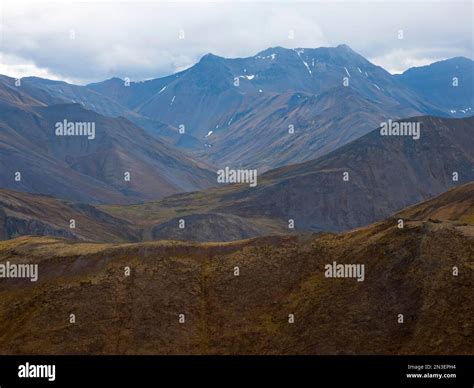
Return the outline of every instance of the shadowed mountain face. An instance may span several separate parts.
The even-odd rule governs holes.
[[[389,102],[382,104],[364,97],[352,87],[341,86],[326,91],[318,95],[302,93],[287,93],[258,100],[258,104],[243,117],[234,123],[232,131],[218,131],[209,136],[209,146],[205,151],[196,153],[200,158],[207,159],[218,166],[244,166],[248,168],[258,168],[260,173],[272,168],[309,160],[322,156],[366,134],[369,128],[374,128],[389,117],[408,117],[418,114],[417,110],[401,107]]]
[[[382,136],[379,129],[317,160],[273,170],[259,177],[257,186],[239,185],[228,185],[196,193],[181,194],[159,201],[140,205],[103,208],[111,214],[139,222],[156,231],[171,221],[177,226],[179,218],[193,217],[207,213],[226,214],[246,219],[249,230],[255,226],[254,219],[261,223],[263,218],[267,224],[272,220],[286,230],[289,219],[294,220],[296,231],[341,231],[365,225],[384,218],[405,207],[433,197],[449,189],[474,180],[474,138],[473,134],[474,118],[458,119],[444,119],[432,117],[421,117],[403,121],[420,124],[420,137],[417,141],[408,136]],[[187,222],[186,238],[201,239],[200,228],[194,227],[192,222]],[[154,233],[153,238],[160,238],[159,233]]]
[[[117,78],[85,86],[77,86],[55,81],[28,78],[23,82],[63,101],[81,102],[87,108],[105,115],[123,116],[176,146],[217,165],[252,167],[257,166],[263,171],[284,165],[315,159],[365,134],[383,120],[425,115],[464,117],[470,115],[473,104],[472,77],[474,62],[463,57],[434,64],[427,68],[414,68],[399,76],[393,76],[379,66],[374,65],[345,45],[330,48],[302,49],[269,48],[252,57],[229,59],[208,54],[192,67],[174,75],[142,82],[126,82]],[[459,87],[453,87],[452,76],[459,77]],[[433,77],[435,83],[426,87]],[[289,135],[290,125],[295,132]]]
[[[109,242],[139,241],[139,234],[131,224],[121,219],[117,219],[89,205],[72,203],[49,197],[0,189],[0,239],[9,239],[25,235],[42,235],[63,237],[70,239]]]
[[[396,76],[402,83],[411,89],[416,91],[424,100],[433,104],[442,105],[449,109],[449,113],[453,116],[458,117],[463,117],[473,114],[474,106],[474,62],[466,58],[458,57],[434,63],[428,66],[417,67],[409,69],[402,74]]]
[[[0,347],[2,354],[468,354],[474,352],[471,293],[473,285],[474,226],[460,222],[454,214],[463,214],[466,195],[473,196],[471,185],[453,191],[432,201],[407,209],[412,214],[421,214],[428,208],[437,214],[447,207],[451,209],[448,221],[406,221],[402,230],[397,227],[397,219],[392,219],[347,233],[261,238],[231,243],[205,244],[166,241],[123,245],[78,243],[47,237],[26,237],[0,242],[0,263],[38,263],[38,282],[21,279],[5,279],[0,284]],[[334,264],[364,264],[364,279],[326,277],[326,266]],[[76,322],[69,325],[70,314],[75,314]],[[130,267],[130,276],[125,276],[124,267]]]
[[[36,193],[52,195],[60,198],[89,203],[128,203],[158,198],[179,192],[195,190],[211,186],[215,181],[215,173],[211,172],[206,165],[195,161],[157,139],[126,119],[107,117],[86,109],[78,104],[56,104],[47,106],[32,98],[22,87],[18,88],[3,84],[1,88],[3,95],[10,94],[0,105],[0,187]],[[58,136],[56,132],[57,124],[66,121],[70,123],[83,123],[94,126],[94,137],[80,135],[68,136]],[[21,173],[21,180],[15,179],[17,173]],[[17,93],[17,97],[13,98],[12,93]]]

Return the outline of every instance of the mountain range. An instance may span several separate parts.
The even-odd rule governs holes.
[[[131,240],[169,238],[205,241],[225,241],[270,234],[298,231],[341,231],[365,225],[473,179],[472,131],[473,125],[471,111],[474,62],[465,58],[454,58],[393,75],[373,64],[344,44],[333,48],[303,49],[269,48],[252,57],[228,59],[209,54],[189,69],[166,77],[140,82],[126,82],[117,78],[84,86],[32,77],[19,80],[0,76],[0,188],[51,196],[73,204],[105,205],[90,213],[104,212],[133,225],[133,231],[111,232],[117,239],[133,235]],[[256,188],[240,185],[217,185],[216,170],[228,167],[259,169],[259,183]],[[421,138],[381,136],[379,125],[390,120],[421,124]],[[55,126],[63,122],[94,123],[96,130],[94,138],[57,136]],[[43,228],[54,235],[65,225],[36,216],[42,212],[31,215],[49,228]],[[3,236],[17,236],[22,228],[33,231],[42,229],[10,226]],[[175,225],[184,217],[188,222],[186,229],[178,230]],[[73,237],[82,239],[92,237],[77,230]],[[289,219],[295,221],[295,230],[288,230]],[[347,173],[351,179],[343,182],[342,175]]]
[[[146,81],[133,82],[116,78],[84,86],[80,86],[36,78],[24,78],[22,83],[63,101],[77,102],[104,115],[125,117],[171,144],[206,162],[220,166],[258,167],[262,171],[289,164],[315,159],[365,134],[383,120],[425,115],[452,117],[466,117],[472,115],[474,62],[466,58],[454,58],[423,67],[410,69],[401,75],[392,75],[382,68],[371,63],[346,45],[336,47],[308,49],[269,48],[251,57],[230,59],[208,54],[192,67],[176,74]],[[289,134],[289,126],[294,126],[294,134]],[[453,86],[453,77],[458,79],[457,86]]]

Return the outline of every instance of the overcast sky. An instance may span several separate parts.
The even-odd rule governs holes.
[[[268,47],[281,46],[290,48],[332,46],[345,43],[376,64],[382,66],[392,73],[456,56],[473,57],[473,1],[309,1],[299,2],[282,0],[253,2],[237,1],[195,1],[165,2],[161,1],[135,2],[76,1],[44,2],[13,0],[0,0],[2,7],[0,11],[0,73],[16,77],[33,75],[83,84],[116,76],[136,80],[142,80],[164,76],[191,66],[208,52],[227,57],[251,56]],[[403,30],[403,39],[399,39],[399,30]]]

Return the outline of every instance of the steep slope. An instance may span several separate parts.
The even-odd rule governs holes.
[[[450,59],[433,63],[433,64],[426,66],[411,68],[406,71],[402,74],[396,76],[403,84],[415,91],[426,101],[435,104],[443,106],[448,110],[450,114],[456,117],[463,117],[472,115],[474,108],[474,61],[461,57]]]
[[[218,166],[244,166],[250,168],[258,168],[261,173],[272,168],[314,159],[324,155],[366,134],[369,128],[375,128],[388,117],[410,117],[418,112],[413,109],[400,107],[389,103],[383,104],[364,98],[354,87],[345,87],[341,85],[328,90],[316,96],[303,93],[287,93],[262,99],[244,117],[236,119],[232,129],[228,131],[217,131],[206,138],[208,146],[204,151],[195,155],[208,159]],[[253,113],[258,110],[258,114]]]
[[[0,348],[3,354],[470,354],[474,351],[472,318],[474,314],[472,301],[474,244],[472,226],[459,226],[451,222],[407,221],[403,229],[397,228],[396,218],[347,233],[306,236],[260,238],[224,244],[205,244],[169,242],[118,245],[74,243],[62,239],[25,237],[0,243],[0,263],[37,263],[39,276],[37,284],[25,279],[5,279],[0,283]],[[363,282],[353,278],[327,278],[325,265],[335,263],[364,265]],[[124,267],[131,268],[130,276],[125,276]],[[70,314],[75,314],[75,323],[69,323]]]
[[[252,226],[252,218],[262,218],[286,225],[290,219],[294,220],[296,231],[341,231],[365,225],[384,218],[408,206],[433,197],[449,189],[474,180],[474,138],[473,134],[474,117],[463,119],[445,119],[428,116],[404,120],[404,122],[420,123],[420,138],[416,140],[407,136],[382,136],[378,129],[327,155],[316,160],[272,170],[258,178],[257,187],[245,185],[227,185],[197,193],[181,194],[143,205],[102,208],[114,215],[156,226],[177,217],[185,218],[194,214],[216,213],[248,218],[248,223]],[[200,231],[197,227],[193,231],[196,239],[200,239]],[[192,222],[185,225],[192,229]],[[458,180],[452,180],[455,172]],[[348,180],[343,180],[347,173]]]
[[[52,195],[61,198],[90,203],[127,203],[157,198],[184,191],[190,191],[211,186],[215,181],[215,175],[204,164],[196,162],[175,149],[165,144],[124,118],[110,118],[85,109],[79,104],[32,105],[32,100],[25,103],[0,103],[0,187],[36,193]],[[56,124],[65,122],[70,123],[83,123],[96,126],[93,138],[86,136],[56,136]],[[22,175],[21,180],[15,180],[15,175],[19,171]],[[130,181],[125,180],[126,172],[130,172]]]
[[[0,239],[9,239],[26,235],[45,235],[92,241],[113,242],[137,241],[140,234],[127,222],[113,217],[89,205],[77,204],[59,200],[49,197],[0,189]],[[71,220],[74,220],[74,228],[71,228]]]

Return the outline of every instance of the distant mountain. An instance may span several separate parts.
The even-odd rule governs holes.
[[[123,116],[169,143],[208,162],[222,166],[226,165],[252,167],[259,166],[262,171],[281,166],[315,159],[363,135],[383,119],[398,119],[420,115],[433,115],[449,117],[465,117],[471,115],[474,95],[472,84],[473,60],[459,58],[435,63],[427,67],[410,69],[402,75],[392,75],[380,67],[373,64],[346,45],[334,47],[288,49],[280,47],[269,48],[251,57],[229,59],[210,54],[205,55],[198,63],[188,69],[166,77],[139,82],[129,82],[116,78],[84,86],[79,86],[31,77],[22,80],[26,86],[35,86],[37,90],[62,102],[78,102],[86,108],[111,117]],[[451,87],[453,76],[459,77],[459,87]],[[288,126],[294,126],[294,134],[288,136]],[[34,96],[40,101],[45,96]]]
[[[102,209],[115,216],[146,223],[148,228],[157,231],[172,220],[177,229],[177,217],[184,220],[208,213],[236,216],[247,220],[247,233],[253,234],[252,228],[261,224],[279,226],[279,233],[288,232],[288,220],[294,220],[296,231],[341,231],[365,225],[384,218],[408,206],[428,199],[454,187],[474,180],[474,117],[462,119],[445,119],[428,116],[402,120],[420,124],[420,138],[416,140],[407,136],[382,136],[378,129],[316,160],[272,170],[259,177],[257,187],[252,188],[247,185],[227,185],[197,193],[178,194],[159,201],[131,207],[106,207]],[[191,221],[186,224],[186,239],[202,240],[201,229]],[[152,238],[160,238],[160,233],[153,233]],[[458,181],[453,181],[453,173],[457,173]],[[228,239],[233,240],[236,234],[229,234]],[[343,179],[346,172],[349,180]]]
[[[70,84],[62,81],[56,81],[35,77],[25,77],[21,79],[21,88],[27,89],[29,95],[48,105],[63,103],[74,103],[81,104],[85,109],[92,110],[100,114],[111,117],[124,117],[141,126],[151,132],[160,135],[165,139],[176,137],[177,129],[156,120],[144,117],[130,109],[120,101],[119,96],[113,94],[113,98],[109,98],[105,93],[99,93],[95,91],[93,85],[90,87]],[[127,95],[131,95],[124,88],[125,82],[116,78],[111,80],[114,90],[120,90]],[[146,94],[139,91],[142,98]]]
[[[89,203],[127,203],[153,199],[179,192],[196,190],[211,186],[215,183],[215,174],[206,165],[196,162],[187,156],[167,145],[124,118],[114,118],[103,116],[93,111],[84,109],[80,104],[55,104],[46,106],[29,95],[23,87],[16,88],[5,82],[0,85],[0,96],[19,91],[16,99],[8,98],[0,103],[0,187],[29,192],[53,195],[59,198]],[[65,122],[95,124],[95,139],[89,139],[85,136],[57,136],[55,132],[57,123]],[[22,173],[21,180],[14,180],[17,172]],[[124,177],[126,173],[130,173],[130,179]]]
[[[426,66],[410,68],[402,74],[394,76],[408,87],[415,91],[426,101],[437,105],[444,106],[454,117],[461,117],[474,114],[474,61],[462,57],[458,57],[438,62]]]
[[[178,73],[165,77],[139,82],[130,82],[127,86],[125,81],[117,77],[104,81],[87,85],[87,88],[107,97],[125,107],[132,110],[139,108],[143,103],[161,91],[163,87],[164,87],[175,79],[180,77],[183,73]]]
[[[35,106],[46,106],[50,104],[60,103],[64,101],[36,88],[25,85],[22,88],[15,85],[16,80],[10,77],[0,75],[0,102],[1,106],[14,106],[18,108],[29,109]]]
[[[132,83],[130,87],[121,87],[122,81],[115,79],[88,86],[118,101],[148,117],[161,119],[166,122],[175,122],[176,118],[175,112],[182,112],[181,119],[189,124],[189,131],[205,135],[204,129],[213,129],[216,125],[210,125],[205,118],[209,120],[210,112],[204,117],[206,107],[219,115],[212,121],[218,124],[219,117],[237,107],[249,96],[255,101],[261,94],[272,93],[303,92],[314,94],[319,94],[336,87],[342,87],[344,78],[347,77],[350,85],[364,97],[375,101],[393,99],[391,102],[420,109],[430,109],[429,105],[423,103],[410,89],[406,88],[385,70],[371,63],[344,44],[333,48],[301,49],[288,49],[277,47],[265,50],[252,57],[229,59],[209,54],[205,55],[198,63],[187,70],[173,76],[139,83]],[[186,103],[194,100],[198,103],[191,110]],[[136,100],[136,96],[143,94],[141,105]],[[223,113],[219,107],[223,103],[227,104]],[[220,128],[228,121],[224,120]],[[239,85],[234,84],[237,78]],[[125,99],[125,94],[131,97]]]
[[[133,244],[93,244],[48,237],[24,237],[0,242],[0,263],[38,263],[39,280],[35,284],[26,279],[3,279],[0,283],[0,332],[10,334],[0,336],[0,353],[5,354],[181,354],[277,354],[348,354],[369,354],[396,355],[401,354],[472,355],[472,252],[474,245],[474,226],[455,222],[407,221],[402,230],[396,227],[396,220],[390,219],[367,227],[340,234],[325,233],[302,236],[273,236],[229,243],[199,243],[164,241]],[[325,276],[326,265],[363,265],[363,278],[330,278]],[[64,322],[73,311],[77,320],[74,331]],[[455,196],[467,189],[472,198],[472,184],[450,192]],[[456,208],[456,203],[443,203],[443,207]],[[124,276],[124,267],[130,267],[130,276]],[[179,322],[180,314],[184,314],[185,324]],[[399,314],[403,314],[403,324],[398,323]],[[458,276],[453,276],[453,267],[458,268]]]
[[[219,165],[235,165],[251,167],[261,164],[262,171],[287,164],[314,159],[367,133],[367,129],[378,124],[380,118],[393,119],[426,114],[442,116],[469,116],[469,110],[465,108],[464,113],[454,112],[451,100],[445,95],[441,85],[437,85],[439,98],[429,98],[421,92],[424,88],[393,75],[371,63],[346,45],[342,45],[332,48],[302,49],[269,48],[252,57],[229,59],[209,54],[189,69],[169,77],[136,83],[123,87],[123,81],[115,79],[88,86],[126,106],[142,116],[164,123],[175,129],[182,125],[186,131],[184,137],[176,136],[176,132],[160,129],[159,134],[177,146],[192,150],[199,157]],[[450,90],[456,94],[459,104],[469,105],[474,93],[460,90]],[[472,60],[464,59],[471,67],[463,66],[459,72],[465,85],[472,72]],[[350,100],[350,112],[345,112],[341,105]],[[295,126],[294,136],[287,136],[289,125]],[[295,144],[306,145],[295,150]],[[320,102],[310,109],[315,100]],[[451,73],[446,69],[446,76]]]
[[[43,100],[42,96],[47,95],[52,96],[56,99],[55,103],[75,103],[80,104],[85,108],[107,116],[115,117],[124,116],[128,113],[126,109],[115,101],[104,96],[84,86],[75,85],[60,81],[49,80],[36,77],[25,77],[21,79],[21,87],[29,87],[29,94],[41,101]]]

